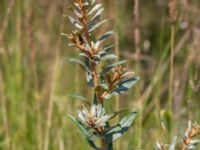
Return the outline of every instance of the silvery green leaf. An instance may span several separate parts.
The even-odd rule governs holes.
[[[86,6],[86,7],[90,5],[88,4],[90,3],[86,2],[82,5],[85,6]]]
[[[161,150],[161,145],[158,141],[156,144],[156,146],[155,150]]]
[[[98,55],[94,55],[94,59],[97,65],[101,60],[104,61],[109,60],[113,60],[118,58],[116,55],[112,54],[107,54],[106,56],[106,52],[105,54]]]
[[[83,15],[82,14],[80,8],[76,7],[74,8],[72,8],[72,9],[74,13],[78,18],[82,18]]]
[[[95,15],[91,18],[91,20],[95,20],[95,19],[100,17],[101,19],[100,15],[101,17],[101,15],[104,10],[104,8],[100,8],[100,10],[99,8]]]
[[[80,53],[79,55],[80,57],[89,58],[87,54],[83,53]]]
[[[114,68],[113,67],[121,65],[126,63],[128,61],[125,60],[123,60],[112,64],[107,67],[112,68],[110,67]]]
[[[106,55],[103,57],[101,57],[101,60],[113,60],[119,58],[117,56],[113,54],[108,54],[110,55]]]
[[[196,140],[193,140],[189,143],[195,145],[196,145],[200,143],[200,140],[198,139],[194,139]]]
[[[101,36],[98,40],[98,42],[102,43],[104,41],[108,39],[113,33],[113,31],[109,31],[107,32]]]
[[[112,45],[106,45],[102,50],[101,49],[97,55],[94,55],[99,58],[99,59],[105,57],[107,55],[108,51],[112,49],[114,46]]]
[[[101,57],[105,56],[107,53],[106,51],[99,51],[98,56]]]
[[[99,27],[104,23],[108,21],[107,20],[103,20],[97,23],[97,24],[89,28],[89,32],[92,32]]]
[[[112,140],[114,141],[118,138],[122,136],[130,127],[134,121],[137,115],[137,112],[133,112],[129,114],[122,119],[119,123],[106,133],[107,136],[112,136]]]
[[[97,0],[90,0],[92,6],[93,5],[94,5],[96,1]]]
[[[100,77],[101,76],[105,74],[111,70],[111,69],[115,67],[123,64],[127,62],[124,60],[117,62],[110,65],[109,65],[103,69],[100,73]]]
[[[106,90],[110,89],[109,88],[107,84],[105,83],[101,83],[100,86],[101,87]]]
[[[66,37],[70,39],[70,35],[63,33],[61,33],[61,37],[62,36]]]
[[[114,91],[121,92],[119,93],[124,92],[128,90],[134,86],[137,82],[139,79],[138,77],[133,77],[129,79],[125,79],[119,82],[118,86],[117,84],[118,88]]]
[[[87,140],[90,146],[96,150],[100,150],[100,148],[98,148],[94,141],[90,140]]]
[[[77,93],[72,93],[74,94],[69,94],[68,96],[82,100],[88,100],[86,98],[81,95]]]
[[[188,150],[193,150],[197,147],[193,145],[189,145],[187,149]]]
[[[107,52],[113,48],[115,46],[113,45],[106,45],[102,50],[102,51]]]
[[[91,69],[90,71],[90,67],[89,69],[88,67],[85,63],[78,59],[74,58],[70,58],[69,61],[75,63],[79,64],[85,71],[91,74],[92,74]]]
[[[200,142],[200,140],[198,139],[197,139],[190,141],[190,142],[187,148],[188,150],[192,150],[195,149]]]
[[[99,59],[105,56],[106,56],[106,55],[110,49],[111,50],[114,46],[112,45],[108,45],[106,46],[101,50],[99,51],[97,55],[93,55]]]
[[[109,119],[115,118],[114,117],[116,116],[120,113],[129,109],[133,107],[131,106],[127,106],[129,107],[125,107],[113,112],[111,115],[113,116]]]
[[[112,54],[107,54],[107,52],[105,51],[101,51],[96,55],[94,55],[94,59],[96,63],[97,63],[102,60],[113,60],[118,58],[116,55]]]
[[[101,8],[102,8],[102,4],[96,4],[88,13],[87,15],[92,15],[93,13]]]
[[[82,30],[83,29],[83,25],[81,25],[81,23],[77,20],[70,16],[67,16],[71,23],[77,28]]]
[[[99,55],[94,55],[94,61],[97,63],[101,60]]]
[[[86,78],[87,82],[90,87],[94,87],[94,84],[92,76],[90,73],[86,72]]]
[[[92,137],[92,136],[90,132],[77,120],[72,116],[70,115],[68,115],[68,118],[74,123],[75,123],[80,130],[83,136],[87,139],[93,138]]]
[[[81,9],[79,4],[78,3],[74,3],[75,6],[79,9]]]
[[[76,45],[72,43],[69,43],[68,46],[71,47]]]
[[[90,103],[86,98],[79,94],[75,93],[71,94],[66,95],[68,96],[74,98],[81,101],[83,103],[88,106],[90,106]]]
[[[131,77],[133,78],[123,80],[118,83],[120,84],[118,84],[116,89],[115,89],[105,96],[105,99],[110,99],[111,97],[116,96],[123,93],[127,91],[134,86],[139,79],[138,77]]]
[[[170,144],[169,150],[175,150],[177,141],[177,137],[174,137],[172,144]]]
[[[99,47],[101,43],[99,42],[93,43],[92,41],[92,48],[95,50],[97,50]]]

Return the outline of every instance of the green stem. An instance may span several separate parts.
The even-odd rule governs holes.
[[[173,91],[174,75],[174,47],[175,31],[175,27],[176,26],[172,25],[171,30],[170,46],[170,67],[169,82],[169,111],[171,120],[170,121],[170,127],[169,136],[169,140],[171,140],[171,124],[172,120],[171,116],[172,118],[173,108],[173,95],[174,95]]]

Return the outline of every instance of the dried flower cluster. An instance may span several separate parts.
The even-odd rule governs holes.
[[[182,143],[178,144],[177,143],[177,137],[174,138],[173,143],[168,146],[169,145],[165,145],[161,143],[157,143],[157,149],[160,150],[168,150],[166,149],[173,150],[193,150],[198,146],[196,145],[200,144],[200,139],[195,139],[199,134],[200,136],[200,125],[199,125],[196,123],[192,124],[191,121],[189,121],[187,130],[186,131],[184,135],[184,137],[182,141]]]
[[[82,107],[84,108],[80,111],[78,111],[78,115],[80,119],[85,125],[90,126],[90,127],[95,129],[96,130],[98,131],[96,132],[100,132],[102,128],[104,128],[106,124],[111,117],[111,116],[105,114],[105,109],[101,106],[103,105],[92,105],[91,108],[90,112],[86,107]]]
[[[183,140],[182,147],[181,145],[181,150],[185,150],[189,149],[192,150],[190,149],[195,149],[196,145],[200,143],[200,140],[198,139],[193,139],[198,135],[200,135],[200,125],[199,125],[196,123],[195,122],[192,126],[191,122],[189,122],[188,128],[185,133]]]

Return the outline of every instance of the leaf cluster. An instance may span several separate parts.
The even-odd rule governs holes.
[[[200,139],[196,139],[197,136],[200,135],[200,125],[196,124],[198,123],[191,124],[191,120],[190,122],[189,120],[188,127],[185,132],[184,136],[181,143],[178,143],[177,141],[177,137],[174,137],[173,141],[170,145],[166,145],[161,143],[157,143],[157,148],[155,149],[160,150],[192,150],[196,149],[197,145],[200,144]]]

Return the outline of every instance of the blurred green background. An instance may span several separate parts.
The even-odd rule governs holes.
[[[72,1],[66,0],[0,0],[0,150],[86,150],[90,149],[88,145],[78,131],[72,122],[67,119],[67,114],[77,115],[77,109],[81,104],[79,100],[67,96],[72,93],[79,93],[85,96],[90,100],[91,96],[91,89],[87,88],[83,74],[79,66],[69,63],[67,58],[77,56],[77,51],[67,46],[68,42],[65,38],[60,35],[61,32],[67,33],[71,32],[72,26],[62,14],[72,14],[68,8]],[[127,106],[134,106],[140,109],[138,118],[129,132],[120,140],[115,143],[115,149],[122,150],[130,150],[141,148],[145,150],[152,149],[157,141],[162,141],[168,144],[171,136],[178,135],[182,137],[189,120],[200,122],[200,5],[200,0],[182,0],[178,1],[177,6],[178,18],[175,24],[175,33],[174,46],[175,55],[173,69],[174,76],[172,85],[169,85],[171,24],[169,20],[168,7],[168,1],[158,0],[140,0],[139,11],[139,19],[134,19],[134,0],[97,0],[105,5],[104,18],[111,20],[100,29],[97,34],[109,29],[114,28],[115,32],[113,38],[109,40],[115,44],[115,52],[123,59],[128,59],[128,68],[134,71],[141,79],[137,85],[128,93],[111,101],[106,102],[108,111]],[[134,44],[135,31],[136,27],[140,30],[140,39],[137,45]],[[173,113],[169,115],[168,103],[171,93],[172,97]],[[173,93],[169,92],[169,86],[173,86]],[[171,125],[169,125],[168,118],[171,118]]]

